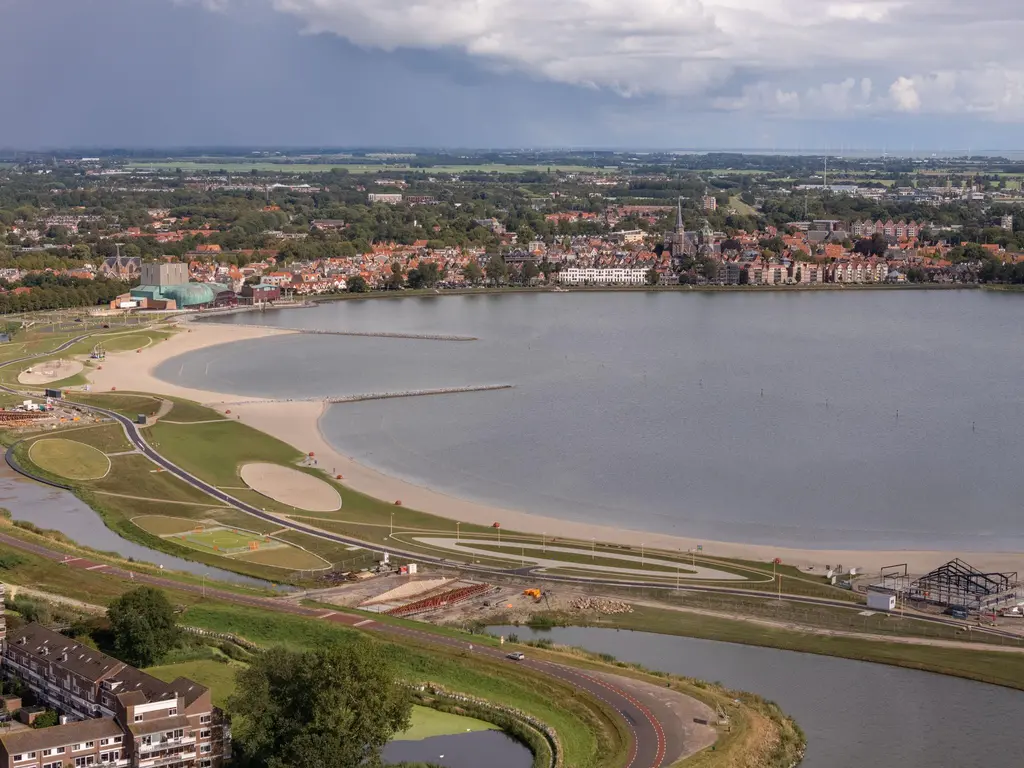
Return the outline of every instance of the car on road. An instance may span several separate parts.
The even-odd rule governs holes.
[[[520,652],[512,652],[507,655],[508,659],[517,661],[521,661],[525,659],[525,655]]]

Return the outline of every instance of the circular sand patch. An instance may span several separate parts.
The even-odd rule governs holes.
[[[63,438],[47,438],[31,443],[28,454],[31,461],[42,469],[53,474],[74,480],[93,480],[105,477],[111,468],[110,459],[95,447]]]
[[[68,378],[81,372],[84,368],[84,364],[79,361],[62,359],[37,363],[20,374],[18,378],[19,383],[29,385],[43,385]]]
[[[252,489],[272,499],[299,509],[312,512],[327,512],[339,510],[343,504],[338,491],[327,483],[310,475],[285,466],[265,463],[251,463],[243,466],[240,473],[242,480]]]

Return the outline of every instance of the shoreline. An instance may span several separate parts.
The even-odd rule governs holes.
[[[372,469],[333,446],[323,434],[319,423],[328,406],[326,402],[267,401],[237,405],[241,395],[187,387],[163,381],[153,373],[164,362],[187,353],[237,341],[296,334],[292,330],[224,324],[184,322],[173,336],[138,353],[108,353],[102,369],[86,371],[94,392],[133,391],[190,399],[222,412],[230,408],[233,417],[294,447],[301,453],[315,452],[323,471],[343,475],[343,484],[355,491],[390,503],[400,499],[404,506],[454,521],[488,526],[499,521],[503,529],[553,537],[603,541],[668,550],[687,550],[702,544],[704,556],[769,561],[779,556],[785,564],[820,569],[826,564],[841,563],[871,572],[896,562],[907,563],[911,573],[924,573],[957,556],[979,568],[996,571],[1019,570],[1024,554],[1009,552],[957,552],[942,550],[888,550],[788,548],[769,545],[701,539],[567,520],[530,512],[508,509],[459,498]]]

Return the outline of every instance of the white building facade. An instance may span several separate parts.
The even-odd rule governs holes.
[[[591,268],[569,267],[558,273],[558,281],[564,285],[646,285],[648,269],[636,268]]]

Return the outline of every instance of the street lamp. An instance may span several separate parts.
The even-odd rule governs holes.
[[[596,539],[592,538],[592,563],[595,559]]]
[[[394,513],[393,510],[390,514],[390,523],[389,536],[393,537],[393,529]]]
[[[460,541],[460,530],[461,522],[456,521],[457,533],[457,541]]]

